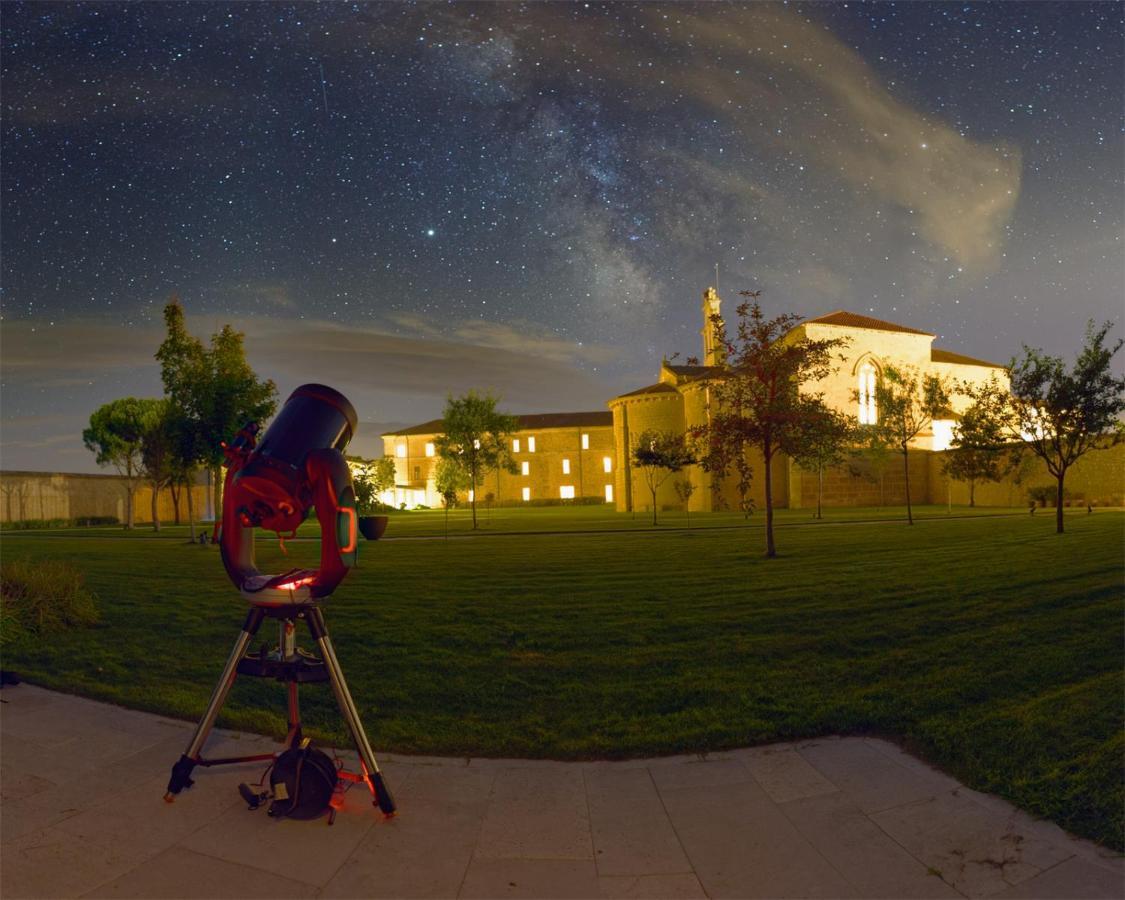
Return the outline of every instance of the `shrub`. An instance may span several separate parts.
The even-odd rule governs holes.
[[[1057,488],[1053,485],[1047,485],[1028,488],[1027,495],[1029,503],[1041,506],[1054,506],[1057,498]],[[1064,506],[1073,496],[1070,490],[1064,488],[1063,495]]]
[[[33,561],[18,559],[3,562],[0,566],[0,606],[2,610],[5,642],[24,633],[37,634],[64,629],[68,627],[93,625],[99,618],[95,598],[85,587],[83,573],[75,566],[64,561],[52,560]]]
[[[7,530],[25,530],[76,527],[87,527],[103,525],[117,525],[120,520],[115,516],[88,516],[70,519],[64,518],[38,519],[24,519],[0,523],[0,529]]]

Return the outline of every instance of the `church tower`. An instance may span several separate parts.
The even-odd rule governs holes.
[[[701,333],[703,340],[703,351],[702,364],[708,366],[721,365],[725,356],[723,348],[719,347],[715,337],[716,318],[721,323],[721,299],[714,287],[708,287],[703,294],[702,305],[703,326]]]

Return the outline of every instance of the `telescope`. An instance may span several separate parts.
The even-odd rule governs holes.
[[[165,798],[170,803],[184,788],[193,786],[193,768],[273,759],[275,781],[283,770],[296,778],[271,806],[271,815],[296,815],[296,809],[311,806],[295,793],[300,789],[302,769],[307,761],[306,794],[318,771],[322,787],[331,763],[316,763],[308,741],[302,736],[297,691],[299,683],[329,681],[360,758],[361,773],[338,772],[338,777],[366,783],[379,810],[390,817],[396,807],[374,757],[327,630],[320,604],[329,598],[357,560],[358,523],[352,478],[343,453],[358,425],[354,408],[344,395],[325,385],[307,384],[295,389],[260,440],[258,423],[247,423],[231,441],[222,444],[227,463],[218,541],[226,574],[251,608],[188,747],[173,768]],[[288,684],[288,750],[282,753],[218,759],[205,759],[201,751],[235,680],[240,675],[273,678]],[[292,538],[313,509],[320,526],[320,561],[318,569],[295,568],[278,574],[262,574],[255,563],[254,532],[257,527],[276,532],[283,541]],[[253,654],[246,652],[263,621],[268,618],[279,621],[278,645]],[[295,622],[303,620],[317,646],[319,656],[297,649]]]
[[[344,395],[324,385],[308,384],[296,389],[259,442],[257,423],[247,424],[230,444],[223,447],[228,464],[225,481],[220,543],[223,563],[232,582],[249,602],[260,605],[301,604],[328,597],[355,563],[357,548],[357,517],[351,476],[343,452],[357,428],[356,412]],[[320,568],[316,570],[295,569],[276,575],[261,575],[255,564],[253,528],[272,530],[284,538],[292,537],[313,507],[321,528]]]

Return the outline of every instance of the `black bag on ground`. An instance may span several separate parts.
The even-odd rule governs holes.
[[[330,802],[338,780],[337,769],[332,759],[325,753],[315,748],[306,740],[300,746],[284,751],[275,761],[270,776],[273,799],[267,814],[274,817],[288,817],[301,820],[314,819],[329,811]]]

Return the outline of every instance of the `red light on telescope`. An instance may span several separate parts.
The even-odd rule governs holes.
[[[315,580],[315,576],[310,576],[308,577],[302,578],[276,585],[276,589],[290,591],[306,585],[310,584]]]

